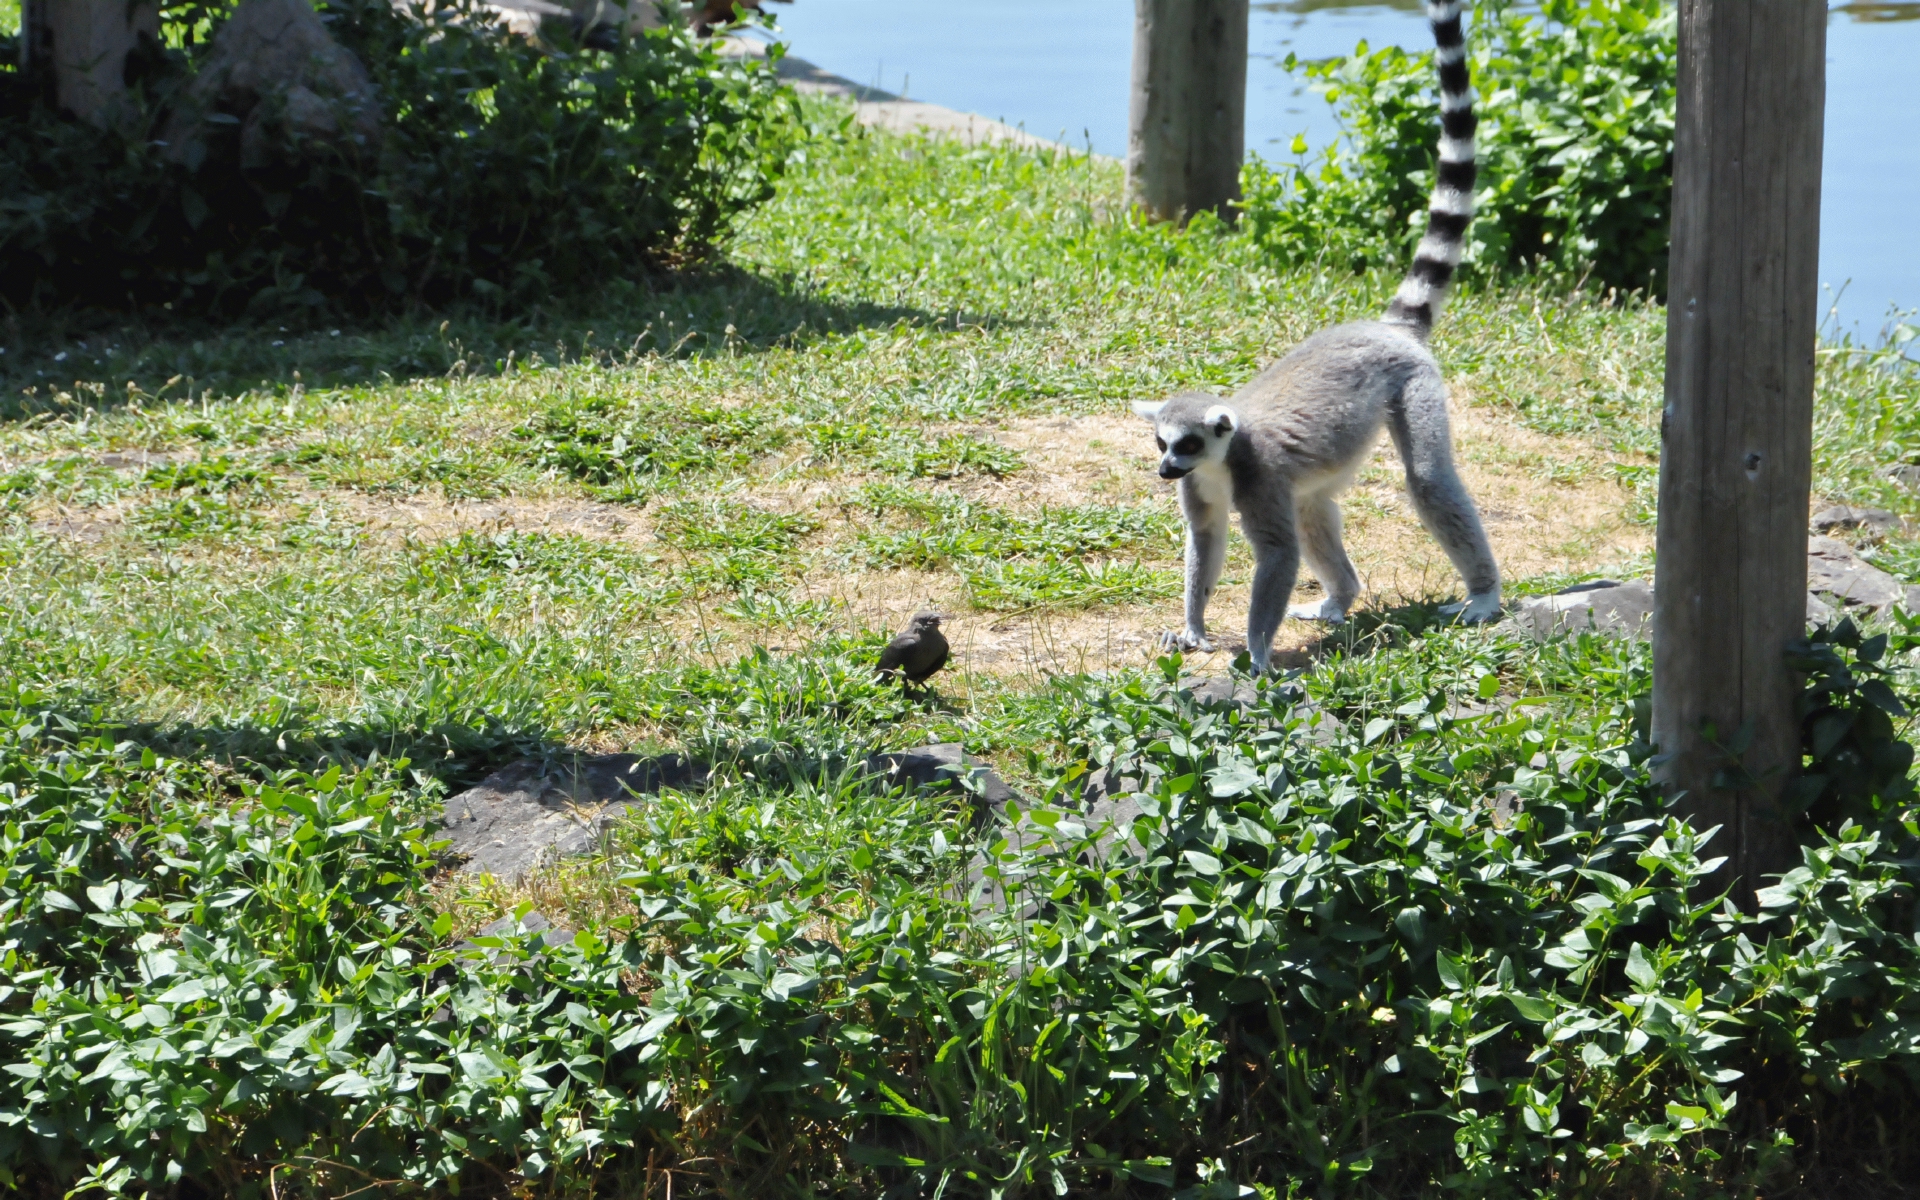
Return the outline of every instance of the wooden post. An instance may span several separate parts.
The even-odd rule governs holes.
[[[1729,860],[1715,881],[1749,909],[1765,874],[1792,866],[1794,842],[1776,800],[1800,763],[1794,706],[1798,683],[1783,660],[1785,646],[1804,634],[1827,6],[1824,0],[1680,0],[1679,87],[1657,551],[1653,727],[1665,784],[1685,794],[1684,806],[1700,828],[1723,827],[1710,849]]]
[[[1211,210],[1229,223],[1235,219],[1243,157],[1249,10],[1248,0],[1137,0],[1126,169],[1128,201],[1156,220],[1182,221],[1202,210]]]
[[[95,125],[106,125],[121,117],[120,102],[126,92],[124,73],[127,59],[141,36],[158,37],[158,7],[154,0],[26,0],[22,12],[22,70],[66,111]]]

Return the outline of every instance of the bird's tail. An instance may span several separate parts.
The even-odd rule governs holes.
[[[1462,0],[1427,0],[1428,16],[1435,40],[1441,104],[1441,126],[1435,184],[1430,201],[1427,230],[1415,252],[1413,262],[1382,320],[1407,326],[1423,339],[1428,336],[1447,288],[1460,261],[1466,232],[1473,214],[1476,161],[1474,137],[1476,124],[1461,14]]]

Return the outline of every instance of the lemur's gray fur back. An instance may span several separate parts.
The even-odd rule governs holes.
[[[1459,0],[1428,0],[1428,14],[1436,45],[1436,61],[1440,86],[1442,136],[1439,143],[1435,185],[1431,195],[1427,231],[1416,250],[1412,265],[1382,319],[1386,322],[1408,326],[1424,339],[1430,332],[1446,290],[1460,261],[1465,234],[1473,214],[1473,197],[1477,171],[1474,138],[1476,124]]]

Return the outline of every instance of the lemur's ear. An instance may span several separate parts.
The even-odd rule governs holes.
[[[1163,400],[1150,402],[1146,401],[1136,401],[1132,403],[1132,409],[1135,414],[1149,421],[1154,421],[1167,402]]]
[[[1237,417],[1233,410],[1224,405],[1217,405],[1207,410],[1204,420],[1217,437],[1233,433],[1237,428]]]

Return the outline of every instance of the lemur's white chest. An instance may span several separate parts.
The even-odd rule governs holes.
[[[1231,471],[1224,461],[1206,461],[1195,467],[1186,478],[1197,499],[1209,507],[1220,506],[1231,507],[1233,499],[1233,484]]]

